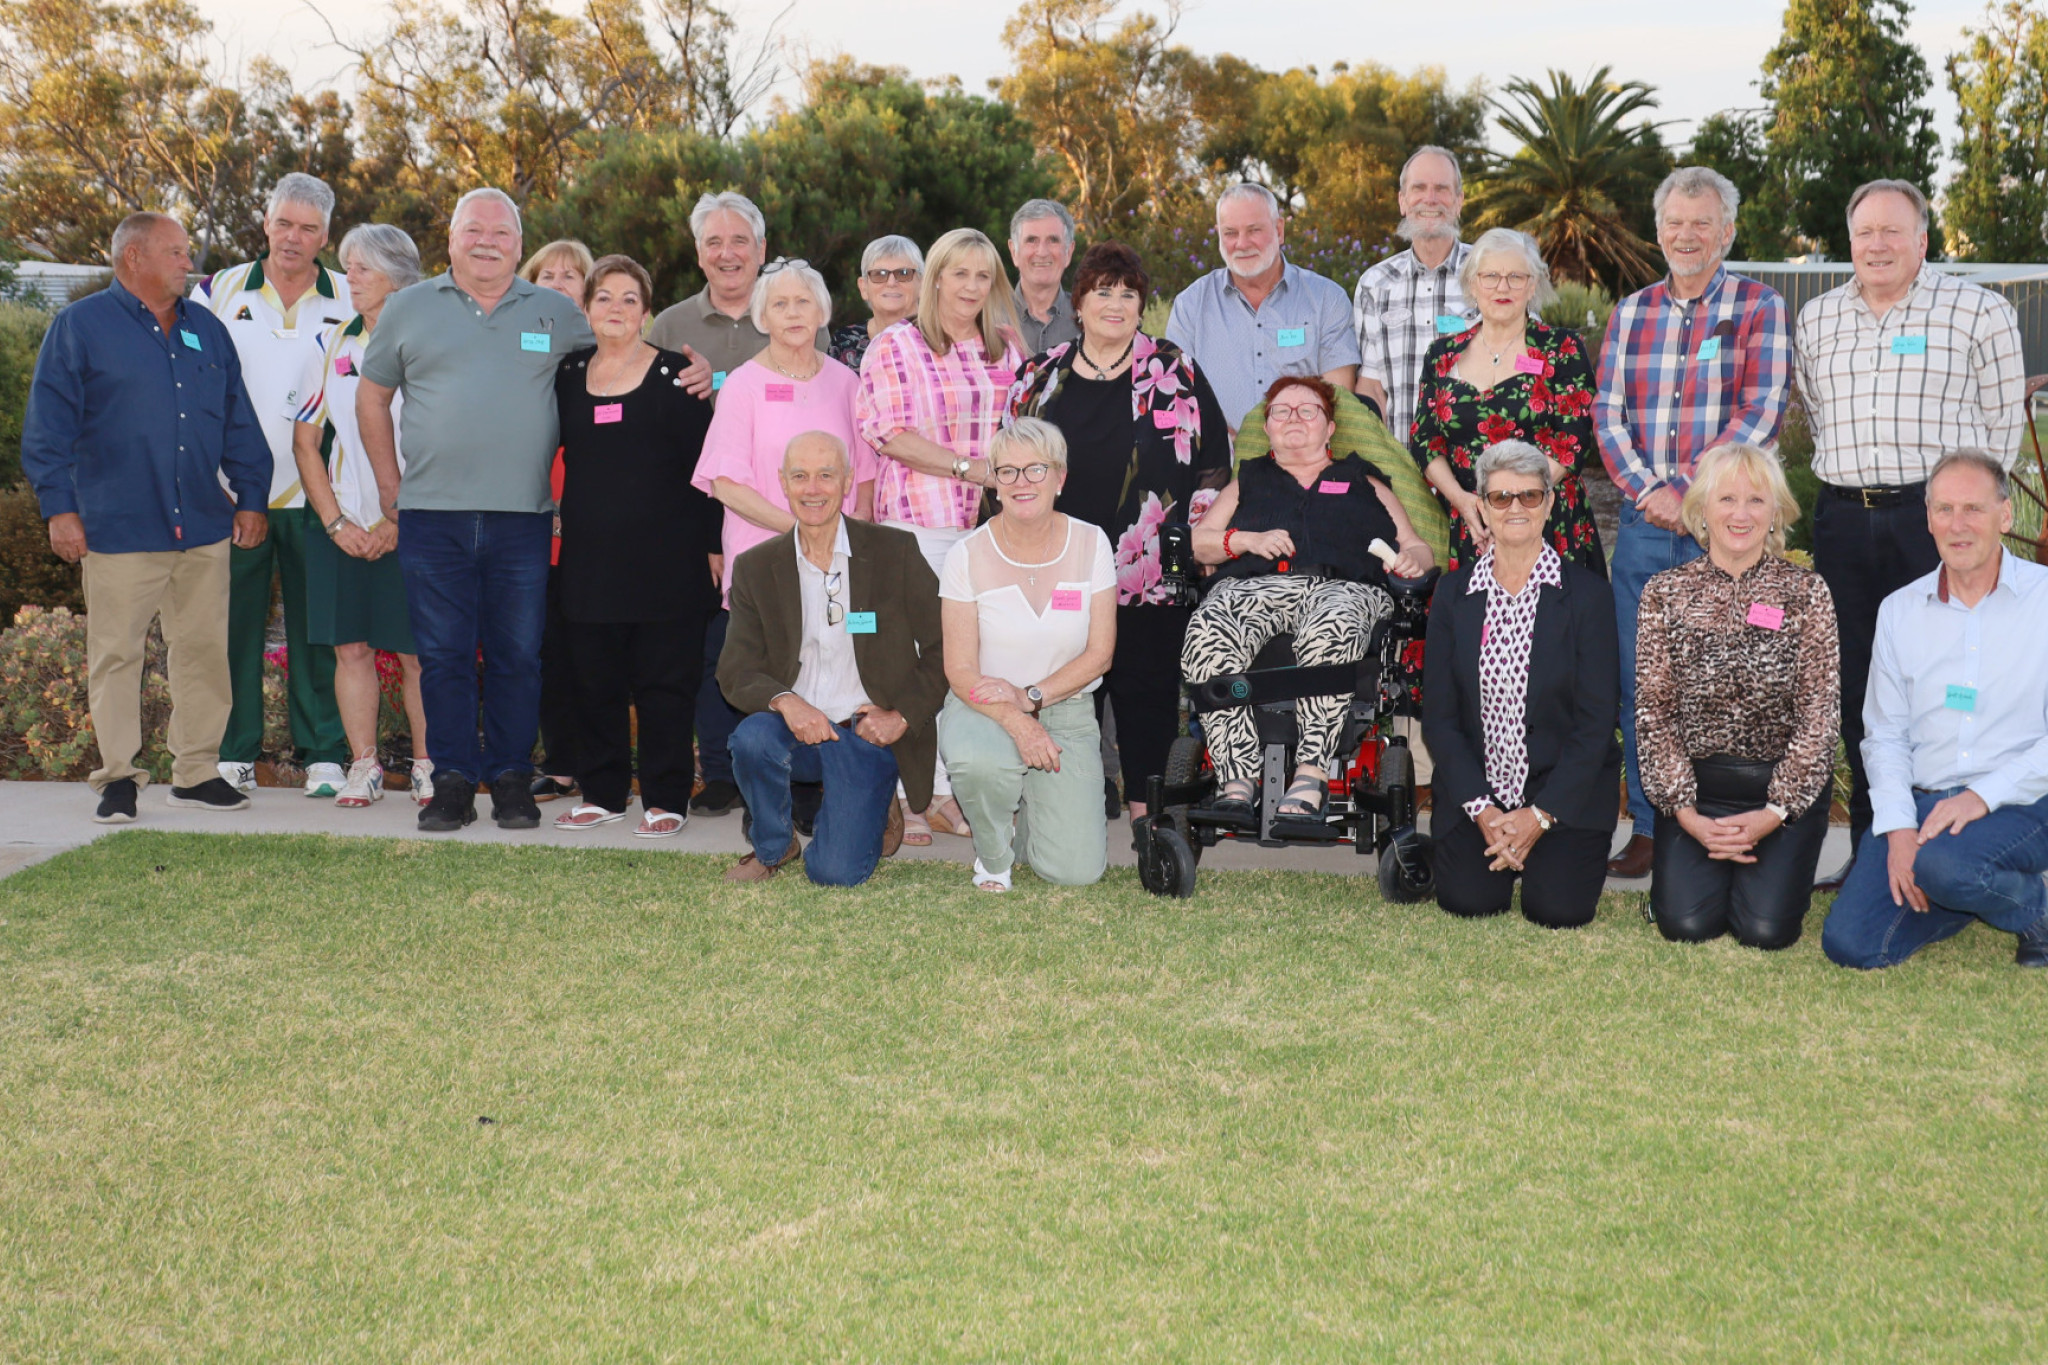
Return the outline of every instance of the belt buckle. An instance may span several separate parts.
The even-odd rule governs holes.
[[[1875,510],[1888,504],[1883,499],[1890,491],[1866,486],[1859,488],[1859,494],[1862,505],[1865,510]]]

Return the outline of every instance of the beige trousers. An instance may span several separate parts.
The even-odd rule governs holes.
[[[88,779],[95,792],[123,778],[145,787],[151,779],[133,763],[142,746],[141,699],[146,638],[151,621],[161,615],[168,652],[168,678],[172,707],[166,740],[173,757],[173,786],[191,787],[217,777],[219,747],[232,705],[227,649],[230,542],[224,541],[184,551],[113,554],[88,553],[83,562],[90,710],[102,765]]]

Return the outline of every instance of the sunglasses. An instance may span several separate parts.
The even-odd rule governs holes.
[[[864,272],[866,280],[871,283],[881,285],[893,279],[905,283],[915,279],[920,272],[916,267],[901,267],[899,268],[873,268]]]
[[[1504,510],[1518,502],[1525,509],[1533,510],[1539,508],[1551,494],[1551,490],[1546,488],[1513,491],[1491,490],[1484,495],[1487,504],[1497,510]]]

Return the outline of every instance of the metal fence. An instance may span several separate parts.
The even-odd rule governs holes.
[[[2027,374],[2048,374],[2048,264],[1975,264],[1932,262],[1936,269],[1960,276],[2010,299],[2018,309]],[[1802,263],[1730,261],[1728,270],[1772,286],[1786,299],[1789,314],[1796,319],[1800,307],[1813,298],[1848,281],[1854,274],[1849,262]]]

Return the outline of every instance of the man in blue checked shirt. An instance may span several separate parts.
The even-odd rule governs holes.
[[[88,779],[101,798],[95,819],[104,824],[133,821],[138,790],[150,777],[133,762],[142,744],[140,694],[147,631],[159,613],[170,654],[171,715],[167,738],[174,762],[169,805],[215,810],[245,809],[249,799],[220,778],[216,762],[231,703],[227,648],[229,544],[250,549],[265,540],[272,457],[247,394],[236,350],[222,322],[183,296],[191,262],[189,237],[175,218],[137,212],[117,226],[111,245],[115,279],[110,286],[65,308],[52,323],[40,349],[24,424],[21,461],[47,520],[52,548],[66,562],[83,562],[90,710],[102,764]]]
[[[1621,647],[1621,713],[1632,838],[1608,866],[1610,876],[1638,879],[1650,873],[1655,817],[1640,780],[1635,722],[1635,656],[1638,604],[1650,577],[1700,556],[1703,547],[1680,521],[1679,508],[1699,458],[1720,444],[1743,443],[1771,448],[1781,425],[1793,359],[1783,298],[1765,284],[1726,272],[1723,264],[1734,237],[1739,195],[1731,181],[1706,167],[1683,167],[1668,176],[1654,194],[1658,239],[1670,271],[1668,278],[1620,301],[1608,322],[1599,369],[1595,424],[1603,460],[1624,498],[1611,569]]]

